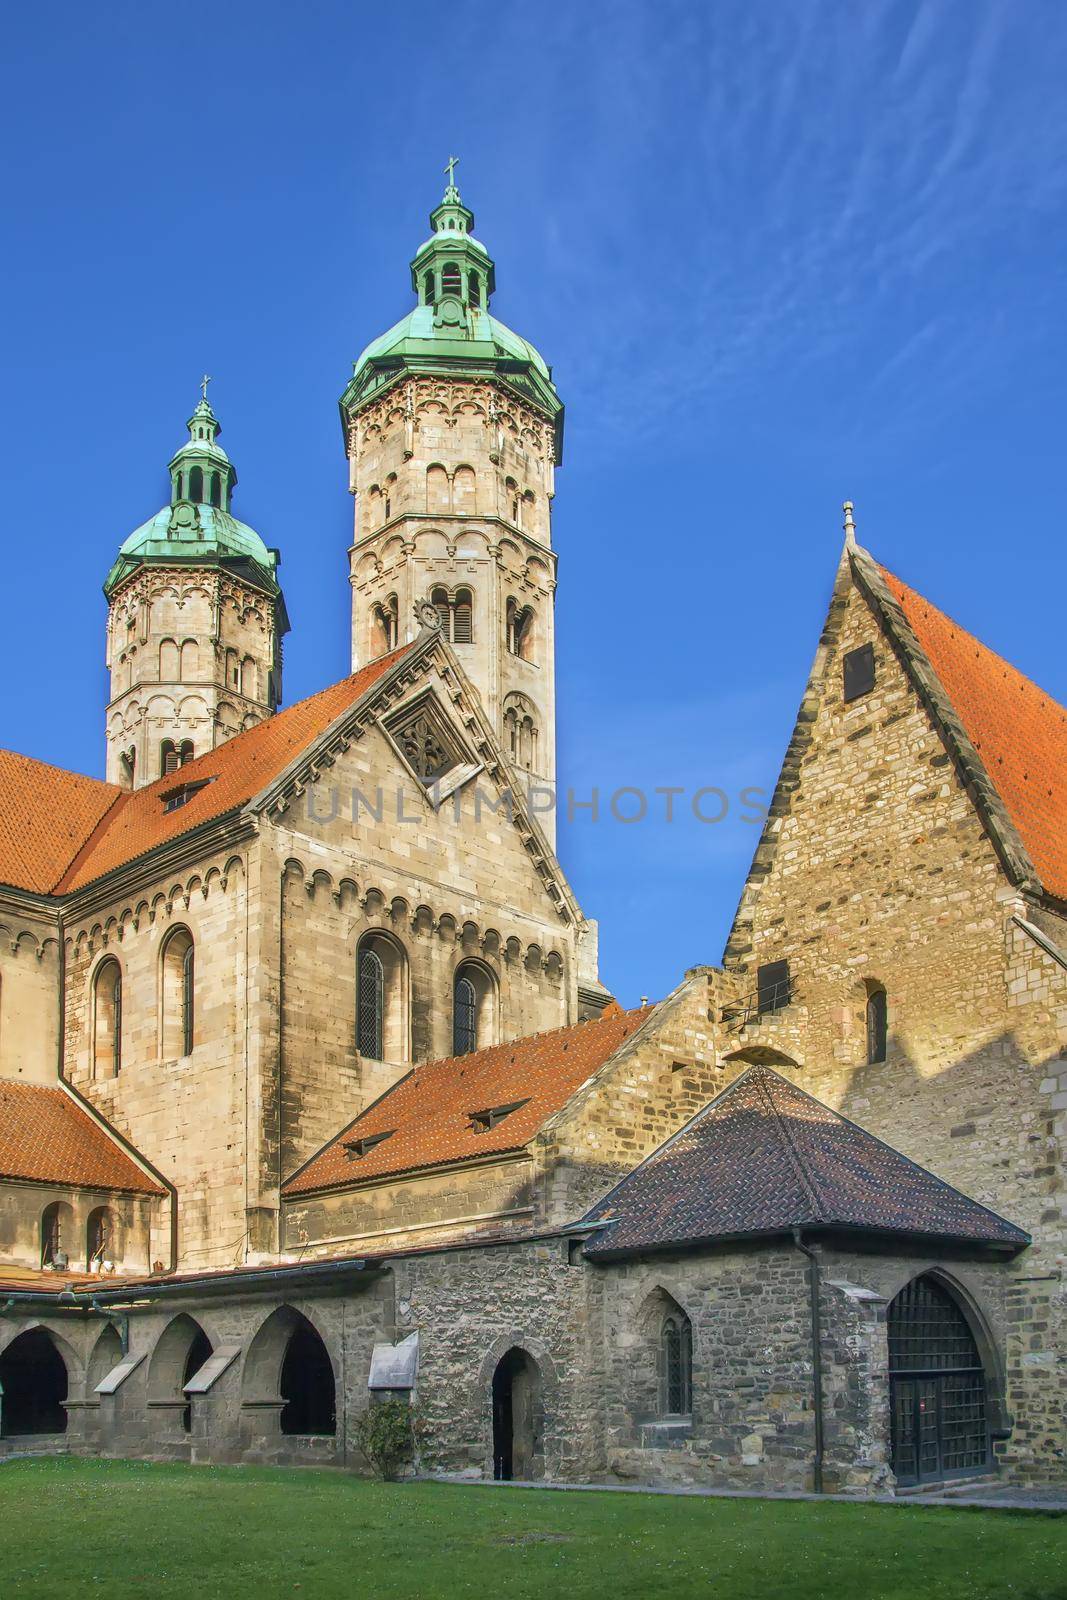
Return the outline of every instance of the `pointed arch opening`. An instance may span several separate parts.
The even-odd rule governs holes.
[[[38,1327],[19,1335],[0,1352],[0,1437],[65,1434],[67,1427],[66,1403],[69,1384],[67,1365],[54,1340],[45,1329]]]
[[[149,1406],[176,1414],[183,1433],[191,1432],[193,1420],[192,1402],[185,1395],[185,1387],[210,1357],[213,1350],[212,1344],[201,1324],[185,1312],[172,1319],[160,1336],[150,1358],[148,1377],[148,1400]]]
[[[900,1485],[936,1482],[987,1471],[991,1457],[986,1371],[972,1325],[959,1299],[940,1278],[927,1273],[908,1282],[889,1305],[887,1317],[893,1470]]]
[[[309,1318],[291,1306],[281,1306],[267,1318],[250,1345],[242,1375],[242,1402],[260,1408],[272,1405],[277,1406],[280,1432],[285,1435],[310,1436],[335,1436],[337,1424],[337,1392],[333,1364],[323,1338]]]

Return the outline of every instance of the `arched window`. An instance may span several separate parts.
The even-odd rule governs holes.
[[[41,1268],[65,1269],[69,1262],[69,1237],[73,1222],[73,1211],[69,1204],[62,1202],[53,1202],[46,1207],[41,1216]]]
[[[247,698],[256,698],[256,665],[254,659],[250,656],[245,656],[241,664],[241,692]]]
[[[478,1048],[477,1031],[477,996],[473,981],[468,975],[460,974],[455,981],[454,992],[453,1052],[457,1056],[472,1053]]]
[[[384,998],[384,967],[378,952],[368,945],[360,949],[358,961],[357,994],[357,1048],[360,1054],[375,1060],[383,1060]]]
[[[506,641],[509,652],[524,660],[533,660],[534,629],[534,613],[532,608],[528,606],[520,607],[515,598],[509,598],[506,609]]]
[[[462,296],[462,277],[459,265],[455,262],[446,262],[443,268],[442,275],[442,295]]]
[[[93,983],[92,1039],[93,1061],[93,1076],[98,1079],[114,1078],[121,1068],[122,973],[118,960],[110,956],[97,968]]]
[[[434,280],[434,275],[432,271],[427,271],[424,275],[423,284],[424,300],[427,305],[433,305],[435,297]]]
[[[180,927],[171,931],[164,943],[161,955],[161,1055],[167,1058],[189,1056],[194,1046],[195,950],[192,936],[187,928]]]
[[[453,1054],[459,1056],[468,1054],[496,1043],[496,989],[494,980],[489,971],[478,962],[467,961],[457,967],[453,988]]]
[[[447,640],[451,638],[451,600],[447,591],[442,588],[435,588],[431,593],[430,599],[437,612],[442,632]]]
[[[407,964],[402,947],[391,936],[376,932],[363,937],[357,949],[356,972],[356,1048],[360,1055],[372,1060],[401,1061],[407,1058]]]
[[[190,469],[189,478],[189,499],[194,502],[202,503],[204,498],[203,490],[204,486],[203,477],[203,469],[199,466],[195,466]]]
[[[180,653],[180,676],[183,683],[195,682],[199,674],[199,648],[196,640],[187,639],[182,642]]]
[[[163,740],[160,746],[160,776],[165,776],[173,772],[177,769],[179,762],[177,747],[172,740]]]
[[[469,300],[472,307],[477,308],[481,306],[481,298],[480,281],[478,275],[475,271],[471,271],[468,276]]]
[[[373,659],[395,648],[398,641],[398,600],[396,595],[392,594],[373,608],[371,615],[371,628],[370,654]]]
[[[179,471],[176,478],[176,501],[181,501],[184,497],[183,493],[184,487],[184,476],[183,472]]]
[[[509,476],[505,481],[505,494],[508,514],[512,522],[518,526],[520,525],[521,499],[516,481]]]
[[[132,788],[135,774],[136,750],[134,746],[120,754],[120,783],[125,788]]]
[[[503,717],[506,747],[515,766],[521,771],[537,771],[538,728],[536,712],[532,703],[522,694],[512,694],[505,700]]]
[[[86,1271],[99,1271],[107,1264],[114,1264],[117,1258],[117,1242],[114,1218],[108,1207],[97,1207],[90,1213],[86,1231]]]
[[[682,1416],[692,1414],[692,1329],[688,1318],[681,1310],[669,1312],[664,1318],[661,1330],[661,1402],[664,1416]]]
[[[192,740],[183,740],[177,747],[178,766],[182,766],[194,758],[194,746]]]
[[[240,663],[237,651],[231,648],[226,650],[226,680],[228,685],[240,689]]]
[[[210,502],[213,507],[221,507],[221,476],[218,471],[214,471],[211,475],[210,486]]]
[[[462,589],[456,592],[452,607],[452,639],[455,644],[470,644],[473,639],[473,598],[469,589]]]
[[[866,1043],[868,1064],[882,1063],[886,1060],[888,1019],[887,996],[884,988],[878,986],[869,988],[866,1004]]]

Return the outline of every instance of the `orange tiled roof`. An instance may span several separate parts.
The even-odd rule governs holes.
[[[121,788],[0,749],[0,882],[37,893],[49,893],[91,832],[123,795]]]
[[[341,1133],[283,1186],[283,1193],[290,1197],[424,1168],[521,1149],[653,1011],[649,1006],[483,1049],[472,1054],[419,1065]],[[471,1125],[471,1113],[517,1102],[525,1102],[493,1127],[479,1133]],[[390,1137],[355,1158],[344,1147],[345,1141],[390,1132]]]
[[[265,720],[165,777],[133,793],[6,752],[0,752],[0,881],[41,893],[73,891],[158,846],[247,803],[349,708],[411,647],[406,646],[365,666],[358,672]],[[180,784],[202,779],[211,780],[181,808],[169,813],[163,810],[162,794]]]
[[[882,574],[894,598],[898,601],[980,758],[1024,844],[1047,893],[1067,901],[1067,711],[1009,663],[996,654],[883,567]]]
[[[11,1080],[0,1080],[0,1178],[161,1195],[167,1191],[151,1179],[62,1087],[42,1086]]]

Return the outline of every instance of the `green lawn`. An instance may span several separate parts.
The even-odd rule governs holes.
[[[57,1458],[0,1464],[0,1591],[6,1600],[97,1594],[112,1600],[143,1594],[181,1600],[302,1595],[309,1600],[421,1600],[425,1597],[542,1597],[565,1600],[706,1596],[713,1600],[889,1600],[981,1600],[990,1596],[1046,1600],[1067,1596],[1067,1519],[1007,1512],[533,1491],[427,1484],[378,1485],[336,1473],[277,1469],[204,1468]]]

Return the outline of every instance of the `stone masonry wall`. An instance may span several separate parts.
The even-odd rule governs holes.
[[[1021,1295],[1016,1309],[1009,1403],[1018,1423],[1004,1461],[1031,1475],[1062,1472],[1064,1378],[1054,1379],[1056,1352],[1067,1334],[1062,1277],[1064,1248],[1063,1079],[1067,1062],[1067,971],[1021,928],[1017,919],[1035,915],[1007,878],[935,727],[862,594],[847,583],[827,637],[808,744],[786,812],[773,828],[774,853],[760,849],[728,948],[727,960],[753,989],[758,964],[788,958],[796,999],[785,1011],[734,1032],[733,1053],[742,1061],[772,1051],[772,1060],[793,1060],[799,1085],[1034,1235],[1034,1245],[1016,1265]],[[888,994],[889,1043],[886,1061],[867,1065],[864,1020],[867,985],[883,984]],[[842,653],[869,642],[875,650],[876,680],[874,691],[846,705],[841,692]]]

